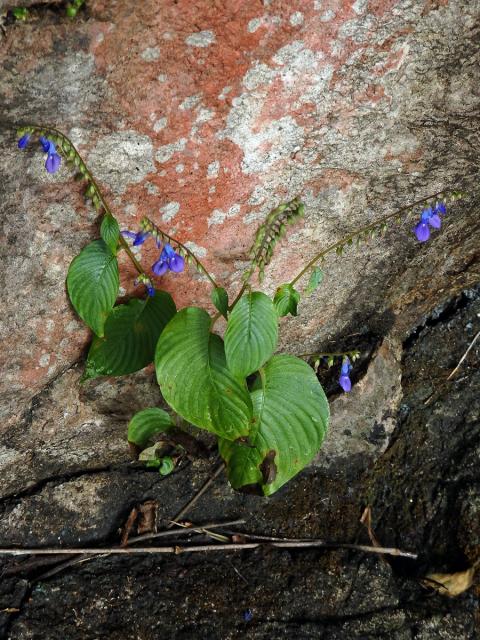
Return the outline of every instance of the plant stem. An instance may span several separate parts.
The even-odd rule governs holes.
[[[69,138],[55,127],[30,124],[27,127],[39,134],[50,133],[63,140],[70,146],[81,163],[83,170],[82,174],[92,187],[98,199],[107,215],[113,215],[110,208],[97,183],[93,175],[78,151]],[[144,270],[139,262],[133,254],[124,237],[120,234],[119,240],[122,247],[125,251],[138,273],[142,275],[146,275]],[[65,150],[60,146],[61,151],[65,155]],[[67,161],[70,158],[66,157]]]
[[[418,205],[425,203],[434,198],[441,195],[447,194],[450,190],[444,190],[415,201],[407,206],[401,208],[390,214],[389,214],[374,222],[359,228],[349,235],[339,241],[332,244],[314,256],[300,272],[288,283],[292,286],[306,274],[320,259],[338,248],[342,247],[349,241],[362,234],[378,227],[389,220],[390,220]]]
[[[353,349],[352,351],[340,352],[319,352],[303,354],[296,357],[301,358],[311,358],[316,357],[314,358],[329,357],[339,357],[350,356],[354,353]]]

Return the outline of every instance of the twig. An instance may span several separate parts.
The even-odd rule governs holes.
[[[196,494],[187,503],[172,519],[170,523],[167,527],[168,530],[173,527],[175,521],[179,521],[196,503],[200,498],[210,487],[223,470],[225,466],[223,462],[217,467],[214,473],[204,484]]]
[[[339,548],[356,550],[371,553],[405,557],[416,559],[417,554],[400,550],[396,548],[389,548],[343,543],[328,543],[322,540],[306,540],[304,541],[274,542],[256,542],[241,544],[212,544],[182,547],[177,545],[173,546],[129,548],[124,547],[96,548],[33,548],[11,549],[0,548],[0,555],[51,555],[55,554],[78,555],[113,555],[158,554],[173,554],[177,555],[185,553],[220,551],[236,551],[264,547],[287,548]]]
[[[198,529],[198,528],[193,531],[205,534],[206,536],[218,541],[227,543],[230,542],[230,538],[227,536],[208,531],[207,529],[202,528]],[[177,523],[179,522],[172,521],[172,525],[173,524],[188,531],[188,530],[192,531],[191,526],[187,524]],[[176,532],[172,530],[172,533],[176,533]]]
[[[221,528],[236,524],[244,524],[246,520],[240,519],[241,520],[230,521],[222,523],[211,523],[198,527],[199,526],[186,527],[175,522],[179,526],[183,526],[182,530],[172,529],[155,533],[144,534],[139,536],[133,537],[129,539],[128,544],[134,544],[142,541],[164,537],[169,537],[177,535],[186,535],[193,532],[208,535],[208,530],[210,529]]]
[[[480,330],[475,336],[464,354],[455,368],[450,374],[446,380],[450,380],[456,373],[459,369],[461,365],[466,358],[470,351],[473,347],[480,335]]]
[[[196,527],[187,528],[180,530],[171,530],[154,533],[145,534],[129,538],[127,542],[127,546],[133,544],[156,538],[183,535],[191,533],[203,533],[208,536],[208,529],[220,528],[231,525],[238,524],[244,524],[246,520],[240,519],[241,520],[230,521],[223,523],[209,523],[200,528]],[[51,577],[72,566],[108,556],[110,554],[100,554],[96,555],[82,555],[77,558],[66,560],[57,566],[35,578],[34,582],[38,582]]]

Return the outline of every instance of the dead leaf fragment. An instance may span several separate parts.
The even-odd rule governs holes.
[[[139,516],[137,526],[137,531],[138,535],[143,535],[141,534],[156,532],[156,528],[157,512],[159,504],[156,500],[147,500],[139,506]]]
[[[461,594],[467,590],[472,586],[475,572],[475,568],[471,567],[465,571],[450,574],[434,573],[429,574],[422,580],[422,584],[427,587],[433,588],[441,594],[450,597],[455,597]]]

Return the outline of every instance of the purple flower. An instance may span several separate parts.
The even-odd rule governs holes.
[[[439,202],[438,204],[437,202],[435,209],[435,213],[438,214],[445,215],[446,213],[447,212],[445,203],[441,202]]]
[[[27,145],[32,134],[26,133],[18,140],[18,148],[20,149],[24,149]]]
[[[243,618],[245,622],[250,622],[253,618],[253,613],[251,609],[248,609],[243,612]]]
[[[182,272],[184,268],[184,258],[174,251],[172,247],[168,244],[165,244],[160,256],[159,260],[154,263],[152,267],[152,270],[155,275],[160,276],[164,275],[168,269],[176,273]]]
[[[352,368],[348,356],[343,358],[339,380],[339,384],[345,392],[349,392],[351,389],[351,381],[349,375]]]
[[[421,242],[426,242],[430,236],[430,231],[429,226],[438,229],[441,227],[441,219],[437,212],[437,206],[434,213],[432,207],[427,207],[422,211],[420,220],[414,228],[413,230],[417,238]],[[443,204],[443,208],[446,210]]]
[[[123,230],[125,231],[121,231],[122,236],[129,238],[133,240],[133,246],[138,246],[143,244],[150,234],[148,232],[140,231],[135,233],[127,230]]]
[[[60,166],[61,162],[61,156],[57,153],[55,145],[52,141],[42,136],[40,138],[40,142],[42,146],[44,152],[48,154],[45,163],[45,167],[48,173],[53,173],[57,172]]]

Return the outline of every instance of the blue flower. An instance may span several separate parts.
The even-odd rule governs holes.
[[[27,145],[32,134],[26,133],[18,140],[18,148],[20,149],[24,149]]]
[[[444,215],[448,212],[447,211],[445,203],[441,202],[439,202],[438,204],[437,202],[435,209],[435,213],[438,214]]]
[[[342,388],[345,392],[350,392],[352,384],[349,375],[353,365],[350,364],[350,360],[347,355],[343,360],[339,379],[339,383]]]
[[[61,163],[61,156],[57,153],[55,145],[52,141],[42,136],[40,138],[40,142],[44,152],[48,154],[45,163],[45,167],[48,172],[53,174],[58,171]]]
[[[176,273],[182,272],[184,268],[184,258],[174,251],[172,247],[168,244],[165,244],[160,256],[159,260],[154,263],[152,267],[152,270],[155,275],[160,276],[164,275],[168,269]]]
[[[122,236],[129,238],[133,240],[133,246],[138,246],[143,244],[150,234],[148,232],[140,231],[135,233],[127,230],[123,230],[125,231],[121,231]]]
[[[146,284],[147,292],[149,297],[153,297],[155,294],[155,288],[150,284]]]
[[[434,213],[432,207],[428,207],[423,210],[421,214],[420,220],[414,228],[413,230],[417,238],[421,242],[426,242],[430,236],[430,231],[429,226],[438,229],[441,227],[441,219],[437,211],[438,204]],[[443,207],[446,212],[445,206],[441,203]]]
[[[246,609],[243,613],[243,618],[245,622],[250,622],[253,618],[253,613],[251,609]]]

